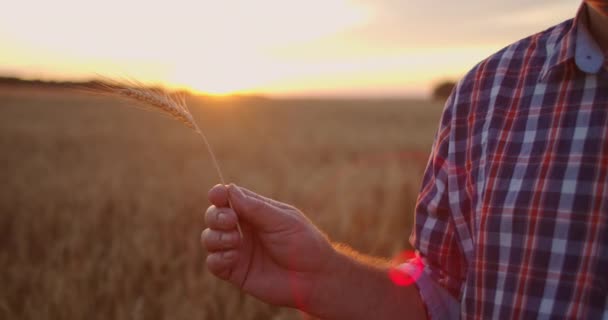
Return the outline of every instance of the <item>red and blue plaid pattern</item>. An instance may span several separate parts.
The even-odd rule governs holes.
[[[447,102],[425,174],[416,209],[416,223],[410,241],[425,260],[431,277],[461,302],[461,317],[467,319],[601,319],[608,316],[608,73],[606,59],[586,28],[584,4],[575,18],[507,47],[480,63],[460,81]]]

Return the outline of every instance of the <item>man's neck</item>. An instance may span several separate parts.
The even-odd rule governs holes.
[[[608,16],[603,15],[595,9],[591,5],[587,5],[587,11],[589,19],[589,28],[594,38],[597,42],[604,52],[608,52]]]

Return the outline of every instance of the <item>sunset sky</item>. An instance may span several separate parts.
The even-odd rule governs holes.
[[[106,0],[102,1],[62,0],[45,1],[19,0],[6,5],[0,13],[0,75],[50,79],[75,79],[90,78],[97,74],[108,76],[123,76],[216,94],[235,93],[251,93],[275,96],[426,96],[437,82],[446,79],[456,79],[482,59],[513,41],[572,17],[580,4],[580,0],[487,0],[483,1],[393,0],[184,0],[158,1]]]

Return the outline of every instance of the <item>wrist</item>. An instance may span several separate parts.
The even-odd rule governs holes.
[[[384,319],[401,319],[405,313],[416,319],[423,319],[426,314],[417,289],[414,285],[401,286],[393,282],[389,276],[391,265],[388,261],[362,255],[343,245],[334,245],[332,253],[325,266],[324,271],[319,274],[312,288],[308,306],[305,311],[319,318],[336,320],[343,319],[369,319],[374,317]]]
[[[338,244],[332,244],[333,251],[313,287],[310,303],[310,309],[305,311],[319,318],[326,319],[357,319],[365,314],[364,310],[377,310],[382,302],[377,293],[382,290],[388,281],[389,263],[385,260],[365,256],[358,253],[346,245]],[[367,319],[370,317],[364,316],[361,319]]]
[[[353,267],[354,261],[347,255],[343,251],[340,245],[331,245],[332,248],[325,264],[315,279],[308,302],[307,312],[317,317],[325,319],[333,319],[337,318],[336,314],[339,309],[335,307],[343,297],[345,286],[349,283],[348,278],[350,278],[353,272]]]

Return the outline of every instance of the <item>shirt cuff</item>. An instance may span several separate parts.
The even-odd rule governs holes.
[[[426,264],[421,264],[419,260],[402,264],[397,267],[398,270],[404,272],[412,278],[419,291],[421,298],[426,307],[430,319],[437,320],[456,320],[460,318],[460,302],[450,294],[446,289],[442,287],[429,275],[430,270]]]

